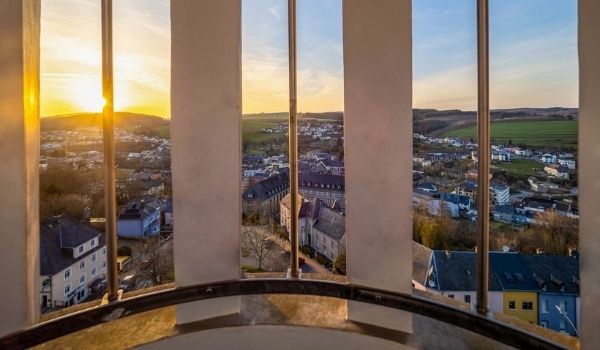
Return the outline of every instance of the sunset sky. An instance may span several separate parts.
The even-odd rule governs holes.
[[[493,108],[560,106],[577,107],[577,0],[491,0],[491,103]],[[475,1],[459,0],[413,0],[414,108],[453,108],[474,110],[476,104],[476,63]],[[43,0],[42,5],[42,73],[41,100],[42,116],[101,110],[101,91],[100,0]],[[118,0],[114,2],[115,88],[115,109],[169,117],[170,24],[168,0]],[[243,64],[243,113],[287,111],[287,0],[243,0],[242,60]],[[343,111],[343,62],[341,0],[298,0],[299,111]]]

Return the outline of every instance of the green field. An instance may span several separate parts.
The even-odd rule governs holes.
[[[494,163],[493,167],[497,169],[502,169],[506,171],[506,172],[515,176],[530,176],[536,173],[533,169],[544,169],[544,164],[540,162],[534,160],[522,159],[515,159],[510,162],[502,163]]]
[[[578,122],[574,120],[569,121],[563,120],[561,121],[505,121],[493,122],[491,125],[491,137],[494,142],[499,143],[507,143],[511,140],[513,144],[521,145],[540,146],[577,147],[578,131]],[[469,125],[464,127],[444,132],[444,136],[451,137],[475,138],[477,130],[475,125]]]
[[[242,135],[243,141],[252,143],[273,140],[278,138],[285,137],[284,133],[263,133],[261,129],[272,128],[281,123],[287,122],[287,117],[244,117],[242,120]]]

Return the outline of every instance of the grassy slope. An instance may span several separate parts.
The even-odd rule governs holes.
[[[518,122],[514,121],[496,122],[492,122],[491,137],[497,142],[506,142],[509,140],[516,144],[525,144],[533,146],[555,144],[553,145],[577,146],[578,122],[574,121],[536,121]],[[476,138],[476,125],[470,125],[465,127],[447,131],[444,136],[472,138]]]
[[[529,176],[535,173],[532,169],[544,169],[544,164],[540,162],[532,160],[522,159],[514,159],[513,161],[505,163],[494,163],[492,167],[503,169],[508,173],[517,176]]]

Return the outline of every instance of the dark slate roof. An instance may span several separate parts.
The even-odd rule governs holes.
[[[438,281],[438,289],[445,291],[474,291],[476,288],[475,276],[476,270],[476,252],[454,251],[448,252],[440,250],[435,250],[434,254],[436,274]],[[491,268],[489,276],[489,291],[502,291],[501,287],[495,277]]]
[[[325,166],[330,167],[344,167],[344,161],[333,160],[329,159],[323,159],[322,161]]]
[[[497,205],[493,207],[493,212],[497,213],[508,214],[514,214],[514,206],[512,205]]]
[[[345,180],[344,176],[327,174],[311,173],[299,173],[299,187],[317,187],[321,188],[321,184],[325,186],[323,188],[335,189],[341,191],[345,191]]]
[[[532,274],[537,287],[540,292],[544,292],[542,288],[546,288],[545,293],[556,293],[579,294],[579,260],[574,257],[568,256],[543,255],[536,255],[522,254],[521,258],[524,263]]]
[[[321,207],[319,211],[317,220],[312,227],[337,241],[341,239],[345,233],[345,217],[341,214],[329,208],[325,207]]]
[[[307,217],[313,220],[313,221],[318,219],[319,213],[322,207],[328,207],[322,201],[317,198],[313,198],[308,201],[307,212]]]
[[[470,206],[471,204],[471,200],[469,196],[463,195],[454,194],[452,193],[443,192],[440,194],[440,198],[445,201],[456,204],[461,204],[466,206]]]
[[[416,281],[423,285],[425,285],[428,276],[428,272],[433,252],[432,250],[412,240],[413,262],[413,271],[412,278]]]
[[[553,200],[541,197],[528,197],[523,199],[523,204],[530,207],[534,208],[547,210],[548,209],[552,208],[556,205],[555,204]]]
[[[465,190],[472,191],[476,190],[477,188],[477,182],[473,181],[465,181],[462,186]]]
[[[263,200],[268,198],[277,193],[289,188],[289,178],[287,172],[283,172],[268,178],[255,184],[246,190],[243,195],[243,200],[251,200],[256,199]]]
[[[299,215],[300,219],[308,216],[310,212],[311,202],[307,201],[305,201],[303,197],[299,194],[299,202],[301,202],[302,203],[300,208]],[[280,204],[284,206],[288,209],[290,209],[291,199],[290,200],[291,196],[289,193],[280,201]]]
[[[497,279],[504,290],[534,291],[538,289],[534,281],[532,274],[523,261],[520,254],[516,253],[490,252],[490,269],[494,272]]]
[[[419,184],[417,187],[418,189],[430,191],[436,191],[437,189],[437,187],[431,183],[427,182],[426,182]]]
[[[149,200],[135,200],[128,203],[121,211],[118,217],[118,220],[141,220],[150,215],[161,208],[161,203],[155,199]]]
[[[105,235],[101,232],[86,224],[78,221],[67,215],[62,215],[45,221],[40,224],[40,271],[41,275],[53,275],[58,273],[80,260],[73,257],[72,249],[96,237],[98,238],[98,245],[93,249],[87,252],[84,257],[89,255],[96,251],[105,245]],[[62,238],[62,247],[61,244],[61,236]]]
[[[490,185],[490,187],[491,187],[495,190],[501,191],[505,190],[510,187],[505,183],[497,181],[493,181]]]

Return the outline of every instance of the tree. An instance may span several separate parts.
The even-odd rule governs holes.
[[[334,261],[333,266],[333,273],[341,274],[342,275],[346,275],[346,255],[344,252],[343,254],[339,254]]]
[[[262,269],[262,265],[264,261],[267,257],[269,253],[269,245],[273,242],[268,239],[268,235],[262,231],[254,228],[244,227],[243,230],[243,239],[244,249],[249,252],[250,256],[252,256],[257,259],[258,265],[258,269]]]
[[[153,236],[155,237],[150,237],[145,240],[142,250],[140,266],[141,266],[141,271],[140,276],[145,277],[151,280],[153,284],[160,284],[173,268],[173,263],[171,255],[167,250],[163,248],[160,242],[160,236]]]
[[[547,254],[560,255],[567,255],[569,248],[577,248],[578,244],[578,226],[576,220],[559,214],[559,213],[554,210],[538,214],[535,219],[542,223],[534,226],[533,227],[535,234],[538,238],[541,238],[544,246],[538,248],[542,248]]]

